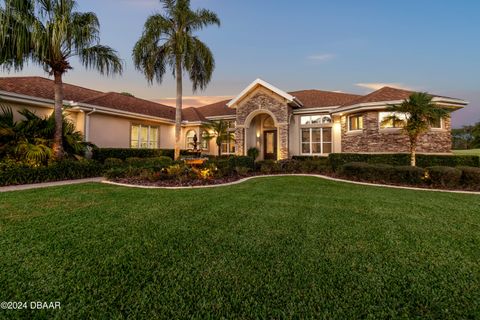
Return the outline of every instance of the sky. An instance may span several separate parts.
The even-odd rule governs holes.
[[[207,8],[217,13],[222,22],[221,27],[211,26],[197,34],[212,49],[216,61],[216,68],[211,82],[205,91],[193,94],[189,80],[184,81],[185,105],[196,106],[236,96],[251,82],[260,78],[286,91],[317,89],[365,94],[386,85],[460,98],[470,102],[469,106],[453,114],[452,122],[455,127],[480,121],[480,1],[476,0],[335,0],[192,0],[193,8]],[[93,71],[86,70],[73,60],[74,69],[65,76],[66,82],[104,91],[129,92],[139,97],[174,105],[175,81],[169,72],[162,84],[149,85],[142,74],[135,69],[131,57],[132,48],[142,33],[144,23],[148,16],[163,11],[159,0],[78,0],[78,11],[95,11],[101,23],[101,43],[117,49],[126,66],[122,76],[104,77]],[[30,65],[19,74],[46,76],[41,68]]]

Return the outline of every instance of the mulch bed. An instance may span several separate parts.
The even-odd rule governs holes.
[[[256,172],[241,176],[229,176],[205,180],[199,179],[178,181],[180,180],[164,180],[152,181],[140,178],[124,178],[114,179],[110,181],[119,183],[144,186],[165,187],[191,187],[198,186],[219,185],[234,182],[249,177],[267,175],[259,172]],[[350,181],[393,186],[419,188],[427,190],[435,189],[440,190],[465,191],[480,191],[480,189],[462,188],[449,188],[438,186],[434,186],[427,184],[416,185],[414,184],[407,184],[395,183],[380,181],[370,181],[366,180],[349,178],[330,172],[326,173],[313,173],[311,175],[318,174],[330,177]],[[303,174],[302,172],[297,174]]]

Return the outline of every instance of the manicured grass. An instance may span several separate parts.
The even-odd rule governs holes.
[[[258,179],[230,187],[177,191],[132,189],[96,184],[88,184],[0,194],[0,301],[61,301],[61,311],[0,311],[0,318],[112,319],[117,318],[147,319],[166,318],[333,318],[342,319],[365,318],[432,318],[451,319],[480,317],[480,196],[377,188],[332,182],[310,177],[275,177]]]
[[[459,155],[475,155],[480,156],[480,149],[470,149],[468,150],[452,150],[453,153]]]

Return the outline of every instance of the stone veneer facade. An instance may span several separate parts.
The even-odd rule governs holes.
[[[282,101],[279,97],[276,97],[263,90],[260,90],[253,93],[250,97],[245,99],[236,106],[236,128],[235,133],[236,151],[238,155],[245,155],[245,130],[248,130],[246,122],[248,116],[253,112],[261,114],[262,109],[266,111],[265,113],[273,115],[277,129],[278,141],[278,159],[288,159],[289,155],[289,118],[292,110],[288,105],[286,101]]]
[[[379,129],[378,111],[371,111],[363,113],[364,131],[352,132],[348,132],[348,124],[347,122],[348,116],[342,116],[341,119],[342,152],[349,153],[390,153],[409,152],[409,141],[407,136],[399,129]],[[451,151],[451,119],[448,117],[443,120],[443,128],[430,130],[426,133],[420,136],[417,148],[417,152],[422,153],[447,153]]]

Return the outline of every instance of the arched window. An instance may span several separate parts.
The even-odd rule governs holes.
[[[194,138],[196,134],[194,130],[189,130],[186,134],[185,143],[186,141],[186,149],[194,149]]]
[[[209,137],[208,131],[202,130],[201,137],[201,146],[202,150],[208,150],[209,148],[209,139],[206,138]]]
[[[268,116],[264,121],[264,128],[275,128],[275,125],[272,117],[270,116]]]

